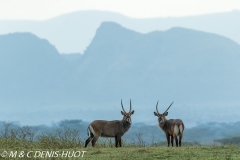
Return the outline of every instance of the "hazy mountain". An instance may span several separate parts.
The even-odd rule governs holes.
[[[20,32],[30,32],[42,38],[48,39],[50,43],[54,44],[60,53],[72,53],[79,52],[83,53],[85,49],[91,42],[96,32],[96,30],[102,22],[106,21],[110,21],[118,23],[127,28],[134,30],[138,32],[145,33],[151,32],[157,30],[167,30],[173,27],[181,27],[204,31],[214,33],[230,38],[240,44],[240,32],[238,32],[238,28],[240,28],[240,12],[238,11],[229,12],[185,17],[154,18],[144,19],[136,19],[127,17],[116,13],[99,11],[81,11],[63,15],[44,21],[20,21],[0,20],[0,34],[6,34],[6,33],[19,31]]]
[[[233,120],[232,114],[237,114],[235,110],[239,104],[238,96],[240,92],[239,88],[240,72],[239,66],[240,54],[240,46],[229,39],[213,34],[181,28],[174,28],[164,32],[154,32],[146,34],[142,34],[126,29],[115,23],[103,23],[96,33],[96,35],[88,48],[82,58],[82,62],[78,69],[79,75],[83,75],[81,80],[85,85],[87,91],[102,103],[113,100],[117,101],[119,98],[127,99],[132,98],[136,107],[140,107],[140,120],[146,121],[155,109],[155,102],[160,99],[162,112],[174,99],[176,103],[170,112],[173,116],[185,115],[189,123],[194,119],[199,122],[205,119],[217,121],[224,113],[228,118]],[[197,112],[202,113],[197,115],[193,114]]]
[[[147,95],[157,96],[151,98],[155,99],[164,93],[172,97],[176,97],[187,102],[195,102],[219,100],[220,97],[226,100],[237,99],[237,96],[234,96],[227,92],[229,89],[237,91],[240,70],[238,69],[239,65],[238,61],[240,57],[240,46],[236,43],[226,38],[217,35],[181,28],[174,28],[164,32],[154,32],[147,34],[141,34],[127,29],[115,23],[108,22],[102,24],[98,30],[94,39],[82,57],[82,62],[79,67],[79,75],[84,74],[87,82],[93,87],[88,87],[94,89],[99,88],[100,94],[102,95],[101,91],[105,88],[110,88],[118,93],[113,93],[112,96],[121,93],[129,97],[133,97],[143,98]],[[128,86],[128,93],[124,93],[125,87],[123,86]],[[191,94],[191,100],[186,96]],[[97,83],[109,85],[107,87]],[[95,82],[97,77],[98,83]],[[97,94],[96,90],[94,93]]]
[[[78,62],[82,56],[82,54],[76,53],[72,53],[70,54],[61,54],[62,57],[66,60],[73,62]]]
[[[0,92],[1,102],[1,106],[6,106],[1,110],[4,112],[21,110],[27,113],[27,111],[32,111],[36,109],[44,108],[53,102],[60,100],[62,95],[62,91],[68,92],[67,88],[70,87],[65,83],[68,77],[73,71],[75,66],[64,59],[58,52],[54,46],[44,39],[40,39],[34,35],[30,33],[13,33],[15,34],[0,35],[0,77],[1,81],[0,86],[1,94]]]
[[[240,58],[240,46],[230,39],[214,34],[176,27],[166,31],[157,31],[146,34],[142,34],[125,28],[118,24],[110,22],[105,22],[97,29],[95,37],[82,56],[73,61],[65,60],[52,45],[46,41],[28,33],[19,33],[0,36],[1,83],[0,104],[5,107],[1,109],[3,120],[18,120],[27,124],[48,123],[65,119],[81,119],[85,121],[90,121],[94,119],[121,119],[121,109],[120,100],[123,99],[125,109],[129,110],[129,99],[131,98],[135,113],[132,118],[134,123],[139,122],[157,124],[157,118],[153,114],[157,100],[159,100],[159,111],[163,112],[171,102],[176,101],[169,111],[169,118],[182,118],[187,127],[194,124],[212,121],[230,122],[238,120],[239,115],[236,111],[239,107],[239,98],[240,90],[239,86],[240,76],[239,62]]]

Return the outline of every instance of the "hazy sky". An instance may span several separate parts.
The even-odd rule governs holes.
[[[0,0],[0,19],[20,19],[43,20],[51,18],[62,14],[76,11],[87,10],[95,10],[110,11],[117,12],[130,17],[137,18],[161,17],[176,16],[180,16],[195,15],[211,13],[231,11],[234,10],[240,10],[240,0]]]

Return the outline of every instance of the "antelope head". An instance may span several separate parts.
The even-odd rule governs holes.
[[[126,112],[123,106],[122,99],[121,102],[122,109],[121,113],[123,116],[123,117],[122,121],[127,123],[130,124],[132,123],[131,119],[131,115],[134,114],[134,110],[132,110],[131,102],[131,98],[130,100],[130,108],[129,112]]]
[[[161,115],[158,111],[158,101],[156,105],[156,111],[158,112],[154,112],[154,115],[158,117],[158,121],[160,124],[165,122],[166,120],[165,116],[169,115],[168,114],[168,112],[167,112],[169,108],[170,108],[173,103],[174,102],[172,102],[165,112],[162,114]]]

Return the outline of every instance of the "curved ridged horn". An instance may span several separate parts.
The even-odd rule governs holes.
[[[121,102],[122,110],[126,113],[127,113],[124,109],[122,102],[122,100],[121,98]]]
[[[164,113],[166,113],[171,106],[174,102],[175,101],[173,101]]]
[[[132,110],[131,100],[131,98],[130,101],[130,109],[129,114]]]
[[[156,110],[159,115],[158,108],[158,102],[157,100],[156,109]]]

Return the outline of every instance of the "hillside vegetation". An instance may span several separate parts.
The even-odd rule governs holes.
[[[16,143],[23,140],[27,142],[39,142],[43,140],[49,147],[53,144],[57,144],[61,142],[61,144],[66,144],[61,146],[60,148],[77,146],[81,145],[82,146],[87,138],[87,128],[90,123],[79,120],[64,120],[49,126],[42,125],[34,126],[23,126],[15,123],[9,122],[0,122],[0,138],[8,138],[17,140]],[[240,134],[240,130],[237,128],[240,122],[235,123],[229,124],[209,123],[200,125],[190,128],[185,128],[184,132],[183,141],[183,145],[218,145],[222,144],[224,145],[229,144],[240,145],[240,138],[235,136]],[[132,124],[132,125],[128,132],[122,137],[125,144],[134,144],[142,146],[159,146],[157,145],[165,146],[167,145],[166,138],[164,134],[157,125],[136,124]],[[105,143],[112,142],[115,140],[110,138],[106,139],[104,138],[100,138],[99,141]],[[224,130],[228,127],[228,131]],[[62,143],[67,141],[69,143]]]
[[[34,157],[34,159],[40,159],[44,158],[49,159],[92,159],[136,159],[192,159],[240,159],[239,141],[240,137],[228,138],[232,141],[226,141],[226,139],[219,139],[210,145],[202,145],[197,142],[191,142],[183,141],[181,148],[173,147],[168,147],[165,138],[161,141],[155,141],[157,140],[152,138],[153,142],[147,143],[145,138],[149,136],[149,135],[139,133],[134,135],[136,140],[130,141],[132,137],[129,139],[125,139],[129,136],[123,136],[123,147],[119,148],[115,148],[114,139],[108,138],[100,138],[97,142],[95,149],[89,144],[87,148],[83,148],[87,136],[83,136],[83,131],[78,128],[80,127],[75,125],[81,123],[81,121],[75,120],[69,121],[66,120],[61,122],[57,125],[50,128],[45,127],[43,131],[44,126],[33,127],[27,126],[18,126],[12,123],[3,123],[1,127],[0,138],[0,159],[20,159],[27,158],[26,156]],[[185,139],[189,139],[190,134],[185,134]],[[71,155],[77,156],[75,158]]]

